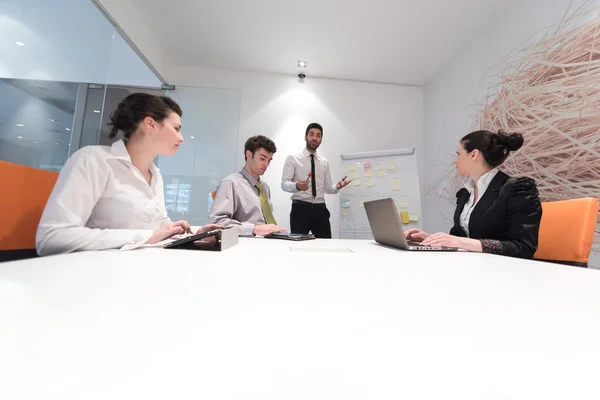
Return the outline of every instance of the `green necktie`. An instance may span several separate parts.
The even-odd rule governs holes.
[[[276,224],[276,222],[273,215],[266,195],[262,186],[260,182],[255,183],[259,193],[259,198],[264,218],[267,224]]]

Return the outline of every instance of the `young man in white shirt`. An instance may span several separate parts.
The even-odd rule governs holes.
[[[325,194],[336,194],[341,189],[348,185],[351,181],[346,181],[346,175],[336,185],[332,184],[330,168],[328,161],[316,152],[322,141],[323,133],[323,127],[317,123],[310,123],[306,129],[305,135],[306,147],[301,153],[288,156],[284,166],[281,186],[284,191],[292,193],[292,207],[290,218],[291,232],[305,234],[311,232],[318,238],[331,238],[330,214],[325,203]]]

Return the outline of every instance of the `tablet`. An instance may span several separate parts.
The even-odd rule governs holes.
[[[220,232],[226,229],[232,228],[230,227],[221,228],[206,232],[185,237],[181,239],[171,242],[165,244],[162,248],[168,249],[179,248],[183,245],[195,242],[202,239],[215,236]]]
[[[296,241],[311,240],[315,239],[315,236],[311,234],[300,234],[280,232],[275,232],[265,236],[265,238],[270,238],[288,240]]]

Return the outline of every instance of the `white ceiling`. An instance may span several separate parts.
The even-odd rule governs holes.
[[[167,2],[155,0],[129,0],[162,48],[169,64],[213,68],[296,74],[298,70],[296,64],[299,59],[308,61],[307,75],[346,79],[418,85],[426,82],[501,9],[510,0],[294,0],[171,0]]]

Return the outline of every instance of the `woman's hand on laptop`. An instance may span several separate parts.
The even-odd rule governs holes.
[[[441,232],[439,232],[428,236],[422,243],[422,245],[429,246],[434,246],[453,247],[473,252],[482,252],[483,250],[482,244],[481,240],[461,237],[456,236]]]
[[[441,232],[429,235],[425,240],[421,243],[426,246],[437,246],[452,247],[463,248],[462,241],[464,238],[459,237],[445,233]]]
[[[406,240],[416,242],[421,242],[430,236],[429,234],[421,230],[416,228],[412,228],[405,232],[405,236]]]

